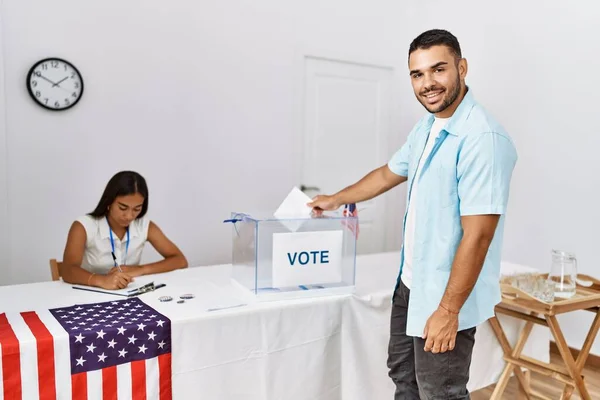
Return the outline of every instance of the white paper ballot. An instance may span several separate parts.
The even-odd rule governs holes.
[[[277,209],[274,214],[276,218],[293,218],[310,216],[312,208],[306,204],[312,201],[312,199],[299,189],[294,187]]]
[[[273,215],[278,219],[297,219],[309,218],[313,209],[306,204],[312,201],[312,199],[295,186],[283,201]],[[290,231],[294,232],[298,230],[302,224],[302,221],[281,221]]]

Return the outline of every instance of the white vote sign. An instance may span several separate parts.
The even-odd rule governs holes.
[[[273,263],[272,286],[280,288],[294,286],[315,284],[338,283],[342,278],[342,259],[343,231],[294,232],[290,233],[273,233]]]

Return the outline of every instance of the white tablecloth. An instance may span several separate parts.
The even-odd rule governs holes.
[[[386,362],[391,298],[398,270],[398,252],[357,257],[357,286],[355,295],[342,295],[265,303],[247,302],[229,282],[231,266],[227,265],[191,268],[151,277],[156,283],[165,282],[167,286],[154,292],[141,295],[141,299],[172,321],[172,378],[174,399],[277,400],[340,400],[393,399],[393,384],[387,376]],[[113,300],[114,296],[75,290],[63,282],[41,283],[0,287],[0,312],[18,312]],[[503,367],[502,351],[488,325],[484,324],[477,331],[469,388],[475,390],[496,382]],[[536,326],[523,353],[544,361],[549,359],[549,334],[547,328]],[[500,318],[509,339],[513,344],[522,326],[521,322],[508,318]],[[182,304],[158,302],[158,296],[166,295],[177,296],[191,292],[197,297]],[[520,271],[526,268],[504,263],[503,272]],[[243,306],[212,311],[208,310],[244,304]]]

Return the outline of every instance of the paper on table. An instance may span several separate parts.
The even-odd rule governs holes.
[[[122,296],[126,296],[130,294],[141,287],[154,281],[152,277],[135,277],[133,281],[129,283],[127,287],[123,289],[112,290],[108,290],[96,287],[92,287],[83,285],[74,285],[72,286],[79,289],[88,290],[93,290],[93,291]]]
[[[274,214],[275,217],[287,221],[281,221],[290,231],[294,232],[299,229],[303,222],[301,221],[290,221],[285,219],[304,219],[310,217],[312,211],[311,207],[306,204],[312,201],[312,199],[299,189],[294,187],[277,209]]]

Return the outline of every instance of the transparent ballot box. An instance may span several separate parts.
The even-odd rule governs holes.
[[[232,281],[246,293],[258,300],[274,300],[279,299],[353,293],[355,284],[356,236],[358,225],[358,217],[317,216],[283,219],[270,216],[264,217],[239,213],[233,213],[228,221],[232,223],[233,238],[232,255]]]

